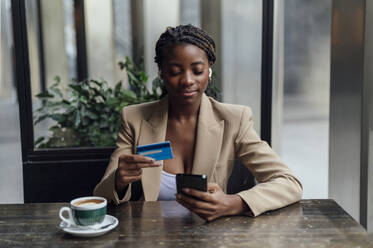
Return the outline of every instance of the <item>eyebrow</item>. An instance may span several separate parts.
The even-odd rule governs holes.
[[[179,63],[174,62],[170,62],[169,64],[168,62],[168,66],[181,66],[181,64]],[[203,61],[197,61],[190,64],[192,65],[192,66],[201,64],[205,64],[204,63]]]
[[[205,64],[201,61],[196,61],[198,62],[194,62],[190,65],[192,65]]]

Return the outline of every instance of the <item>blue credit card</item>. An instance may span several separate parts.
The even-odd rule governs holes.
[[[146,145],[138,146],[136,147],[137,151],[137,154],[152,158],[156,160],[156,161],[163,160],[172,159],[173,155],[170,142],[166,140],[166,142],[155,143]]]

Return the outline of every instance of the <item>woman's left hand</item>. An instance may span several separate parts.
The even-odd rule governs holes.
[[[213,183],[209,183],[207,192],[205,192],[189,188],[184,188],[183,190],[185,194],[176,194],[176,201],[188,209],[207,221],[211,221],[223,216],[232,215],[238,215],[243,213],[249,209],[246,203],[242,200],[240,196],[236,195],[231,195],[225,194],[222,190],[217,184]]]

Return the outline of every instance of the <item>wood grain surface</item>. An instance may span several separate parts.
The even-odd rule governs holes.
[[[100,237],[88,238],[73,237],[57,228],[60,221],[58,214],[60,208],[69,204],[57,203],[13,204],[0,205],[0,247],[107,247],[216,247],[373,247],[373,239],[367,232],[340,207],[332,200],[301,200],[303,201],[278,210],[269,212],[255,218],[243,216],[225,217],[209,223],[203,220],[174,201],[166,202],[129,202],[119,206],[109,206],[108,213],[118,218],[119,224],[114,230]]]

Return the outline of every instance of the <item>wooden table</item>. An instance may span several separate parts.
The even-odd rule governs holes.
[[[12,204],[0,205],[0,247],[106,247],[215,247],[369,247],[373,247],[373,240],[360,225],[332,200],[305,200],[285,208],[267,213],[255,218],[241,216],[221,218],[211,223],[207,223],[175,202],[129,202],[118,207],[110,206],[108,213],[118,218],[119,224],[115,229],[103,236],[92,238],[80,238],[67,235],[56,227],[60,221],[58,215],[59,208],[66,205],[62,203],[32,204]]]

